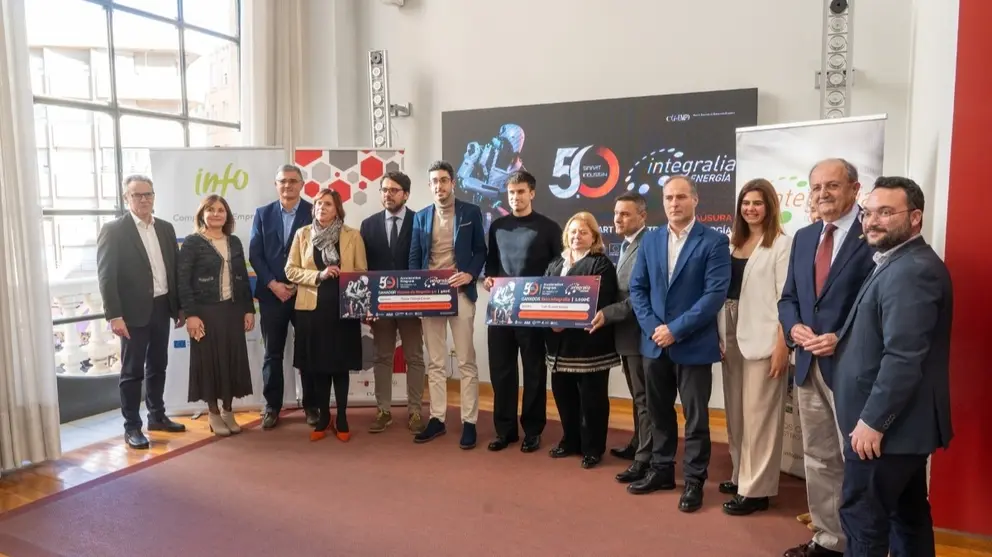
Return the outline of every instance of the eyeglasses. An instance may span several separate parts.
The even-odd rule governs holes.
[[[448,177],[443,177],[439,179],[437,178],[429,180],[432,185],[446,185],[451,183],[451,179]]]
[[[894,216],[899,214],[911,212],[912,209],[901,210],[897,211],[889,208],[883,208],[876,211],[864,210],[862,213],[862,220],[870,220],[877,217],[880,220],[886,220]]]
[[[155,192],[133,192],[129,194],[131,198],[138,200],[149,200],[155,197]]]
[[[280,179],[282,180],[277,180],[277,183],[281,185],[295,185],[301,183],[301,181],[296,179]]]
[[[380,188],[380,192],[384,194],[391,195],[397,195],[403,193],[404,190],[400,188],[389,188],[383,187],[385,188]]]

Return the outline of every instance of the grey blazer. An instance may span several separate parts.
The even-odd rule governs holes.
[[[926,455],[948,446],[952,436],[949,384],[949,353],[953,303],[951,278],[943,262],[921,236],[894,250],[865,281],[845,322],[838,334],[837,356],[833,386],[838,422],[845,443],[850,451],[850,435],[860,418],[872,429],[883,432],[882,454]]]
[[[645,227],[635,237],[631,244],[618,261],[617,270],[619,289],[617,302],[602,309],[607,324],[615,325],[615,343],[617,353],[623,356],[639,356],[640,327],[634,314],[629,296],[629,287],[631,275],[637,258],[637,253],[643,237],[647,230]]]
[[[122,217],[107,223],[100,230],[97,243],[97,258],[98,282],[107,321],[121,316],[128,327],[142,327],[148,325],[153,311],[153,278],[151,264],[133,218],[129,212]],[[175,231],[172,224],[155,217],[153,223],[166,268],[170,317],[177,318],[180,311],[177,284],[177,259],[179,250]]]

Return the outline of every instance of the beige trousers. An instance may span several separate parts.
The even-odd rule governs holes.
[[[422,328],[428,356],[427,373],[430,397],[430,417],[444,422],[447,408],[447,377],[445,361],[448,356],[447,339],[447,328],[451,329],[455,355],[461,377],[461,422],[475,424],[478,417],[478,372],[474,342],[475,303],[471,302],[465,294],[458,293],[458,315],[450,317],[434,317],[422,319]]]
[[[804,465],[809,508],[813,526],[818,529],[812,539],[819,545],[832,551],[845,552],[846,538],[841,528],[839,515],[844,469],[842,437],[837,423],[835,406],[832,392],[825,382],[819,368],[818,361],[815,357],[805,384],[796,388],[804,450]]]
[[[371,326],[374,338],[374,371],[375,395],[378,409],[385,412],[390,411],[393,392],[393,370],[397,331],[401,339],[403,353],[406,363],[407,403],[409,415],[421,414],[425,380],[425,367],[421,319],[383,319],[375,321]]]
[[[739,349],[736,337],[738,310],[737,300],[728,300],[725,307],[726,325],[725,359],[722,366],[725,407],[731,456],[733,463],[733,482],[738,485],[738,494],[747,497],[772,497],[778,494],[783,445],[784,407],[788,376],[784,374],[777,378],[770,378],[771,359],[751,360],[744,358]]]

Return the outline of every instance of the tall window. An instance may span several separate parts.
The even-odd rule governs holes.
[[[151,174],[149,147],[241,146],[240,103],[240,0],[31,0],[26,3],[38,164],[47,262],[52,295],[56,350],[62,372],[81,373],[93,365],[86,346],[94,329],[89,322],[100,318],[90,301],[96,294],[96,239],[100,225],[126,212],[122,198],[122,178],[133,173]]]

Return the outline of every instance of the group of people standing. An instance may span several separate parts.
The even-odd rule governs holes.
[[[514,172],[506,185],[510,213],[493,221],[486,240],[480,207],[455,198],[454,168],[440,160],[427,169],[434,202],[416,213],[407,207],[412,180],[401,172],[388,172],[379,183],[384,210],[364,220],[358,230],[348,227],[340,195],[323,189],[309,202],[302,198],[302,172],[290,164],[279,169],[275,184],[280,199],[256,210],[247,254],[233,231],[234,216],[220,196],[205,197],[195,215],[195,230],[178,249],[173,226],[152,217],[152,180],[134,175],[124,182],[130,214],[103,227],[98,246],[100,288],[111,329],[122,338],[121,395],[127,445],[148,448],[138,410],[143,377],[150,430],[183,431],[183,426],[166,418],[162,398],[170,322],[187,328],[191,339],[189,400],[207,402],[211,429],[220,436],[239,432],[230,401],[252,392],[244,333],[255,326],[255,297],[265,349],[263,429],[278,426],[284,394],[283,356],[290,323],[295,329],[293,365],[301,371],[306,419],[314,441],[331,432],[344,442],[351,438],[347,415],[349,372],[362,366],[360,321],[340,319],[338,275],[351,271],[449,270],[458,295],[457,316],[367,320],[373,332],[377,412],[368,432],[379,433],[391,425],[393,361],[398,333],[407,369],[407,427],[420,444],[447,433],[447,333],[450,328],[460,377],[460,448],[473,449],[477,444],[478,382],[474,334],[478,279],[488,291],[497,277],[599,276],[598,310],[588,329],[547,329],[491,325],[487,330],[496,435],[487,448],[499,452],[518,442],[523,453],[538,451],[546,423],[547,371],[564,434],[550,450],[551,458],[579,457],[582,468],[595,468],[605,455],[609,415],[609,371],[620,364],[634,400],[635,430],[629,445],[610,452],[633,462],[615,478],[633,495],[676,489],[677,396],[685,418],[684,488],[677,507],[686,513],[701,509],[711,454],[709,415],[713,364],[721,361],[733,474],[718,489],[731,497],[722,507],[731,516],[764,511],[778,491],[788,370],[793,358],[814,540],[785,552],[785,556],[885,555],[891,545],[894,554],[932,555],[933,537],[926,491],[926,456],[951,440],[947,375],[952,290],[945,266],[920,236],[925,201],[918,185],[906,178],[878,178],[864,208],[855,203],[860,187],[856,168],[839,158],[814,165],[809,180],[818,219],[791,238],[781,229],[778,195],[767,179],[750,180],[739,193],[730,238],[695,221],[699,193],[690,176],[673,176],[663,185],[666,226],[648,231],[646,198],[627,192],[615,200],[613,225],[623,239],[617,266],[607,257],[599,224],[587,211],[573,215],[563,227],[533,209],[537,180],[526,171]],[[421,416],[425,377],[431,395],[428,421]],[[523,397],[518,419],[519,357],[523,365]],[[250,292],[246,260],[258,275],[255,292]],[[332,420],[330,400],[333,390],[337,415]]]

